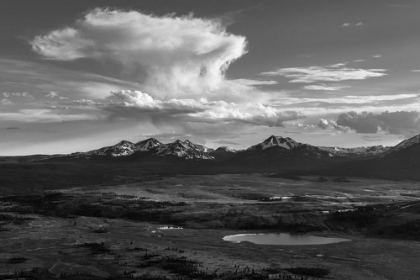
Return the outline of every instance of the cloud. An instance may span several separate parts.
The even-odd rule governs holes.
[[[6,128],[2,128],[0,129],[7,130],[18,130],[21,128],[17,127],[4,127]]]
[[[314,125],[311,125],[299,123],[297,124],[296,124],[298,128],[305,129],[314,128]]]
[[[232,122],[241,122],[261,126],[271,126],[282,127],[285,121],[297,119],[304,117],[300,112],[290,111],[286,111],[259,103],[237,103],[221,101],[209,101],[203,97],[199,100],[189,99],[173,99],[163,100],[155,99],[148,94],[138,91],[123,90],[119,92],[113,92],[111,98],[112,103],[105,106],[104,109],[112,112],[119,117],[131,117],[147,115],[152,118],[165,119],[166,121],[193,122],[205,122],[209,123]]]
[[[50,64],[43,64],[24,61],[0,58],[0,76],[3,79],[2,86],[8,93],[14,93],[30,92],[31,98],[13,96],[16,99],[20,98],[20,101],[27,101],[36,102],[47,98],[45,93],[55,92],[61,95],[56,99],[73,98],[104,98],[108,96],[111,91],[115,91],[127,88],[136,88],[140,84],[80,71],[74,71],[61,68],[55,67]]]
[[[225,140],[217,140],[219,141],[215,141],[213,142],[217,144],[228,145],[239,145],[239,143],[233,141]]]
[[[312,85],[304,86],[303,88],[307,90],[315,90],[320,91],[318,90],[329,91],[338,91],[347,88],[349,88],[349,86],[331,85],[319,84],[321,85]]]
[[[286,131],[283,133],[288,134],[302,134],[302,132],[298,131]]]
[[[391,134],[415,135],[420,133],[420,113],[417,111],[402,111],[390,112],[386,111],[379,114],[375,114],[371,112],[361,112],[363,113],[349,112],[340,114],[337,119],[337,124],[339,125],[348,127],[354,130],[358,133],[377,133],[381,131],[387,132]]]
[[[383,136],[376,136],[364,135],[366,136],[362,136],[362,139],[369,142],[374,142],[381,141],[382,137]]]
[[[154,138],[164,143],[167,142],[173,142],[179,139],[180,140],[187,140],[187,139],[195,143],[202,144],[206,144],[206,140],[203,138],[199,136],[193,135],[188,133],[184,133],[172,131],[173,132],[167,132],[151,134],[144,134],[140,135],[141,137],[146,138]]]
[[[9,120],[23,122],[27,122],[31,123],[36,122],[50,123],[55,122],[71,121],[90,120],[95,120],[99,117],[91,114],[76,112],[57,112],[52,109],[22,109],[15,112],[0,112],[0,120]]]
[[[0,104],[5,105],[12,105],[14,104],[10,99],[4,98],[0,100]]]
[[[376,54],[371,57],[375,58],[380,58],[383,56],[380,54]]]
[[[346,66],[349,62],[344,62],[346,63],[340,63],[329,65],[328,67],[334,68],[338,68]]]
[[[229,34],[221,20],[213,19],[202,19],[191,16],[177,17],[173,15],[167,15],[160,17],[135,11],[124,11],[98,8],[89,12],[82,18],[76,21],[72,26],[53,31],[43,36],[37,36],[30,42],[34,51],[47,59],[69,61],[84,58],[90,58],[98,60],[107,60],[111,59],[120,63],[124,66],[126,71],[132,72],[140,67],[146,72],[146,76],[142,82],[153,94],[159,93],[163,96],[181,94],[186,92],[198,94],[217,89],[222,86],[225,79],[225,72],[231,63],[246,53],[246,47],[247,43],[245,37]]]
[[[343,67],[341,68],[335,66],[337,65],[331,65],[326,67],[314,66],[306,67],[284,68],[269,72],[264,72],[260,74],[267,76],[283,76],[292,79],[288,82],[293,83],[302,83],[325,82],[338,82],[348,80],[362,80],[370,78],[379,77],[385,76],[385,69],[360,69]]]
[[[358,27],[364,25],[364,24],[363,22],[360,22],[356,23],[344,23],[343,22],[342,27]]]
[[[5,105],[11,105],[15,104],[16,101],[21,101],[27,99],[25,98],[29,98],[33,99],[34,97],[30,94],[27,92],[3,92],[2,94],[4,98],[0,100],[0,104]]]
[[[323,98],[309,97],[300,97],[302,98],[285,96],[286,97],[280,97],[273,99],[271,104],[290,105],[294,104],[309,103],[314,103],[335,104],[333,105],[342,104],[378,104],[391,101],[412,101],[418,99],[420,96],[420,94],[395,94],[391,95],[349,95],[338,97],[329,97]],[[395,104],[395,102],[392,103]]]
[[[286,127],[291,128],[291,127],[295,127],[299,129],[302,129],[306,130],[308,129],[315,128],[315,126],[310,124],[298,123],[292,122],[294,123],[287,123]]]
[[[3,96],[6,98],[15,97],[33,97],[27,92],[3,92]]]
[[[352,130],[348,127],[339,125],[336,121],[332,120],[320,119],[317,125],[320,128],[325,130],[328,129],[337,130],[346,133],[348,133]]]
[[[261,80],[243,79],[234,79],[236,80],[232,80],[232,82],[235,82],[239,84],[251,86],[260,85],[270,85],[279,84],[275,81],[269,80],[270,81],[265,80]]]
[[[51,91],[49,94],[45,95],[46,97],[53,98],[58,97],[58,93],[54,91]]]

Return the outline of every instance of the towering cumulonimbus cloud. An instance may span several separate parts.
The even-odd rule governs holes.
[[[191,94],[200,94],[217,89],[225,80],[225,72],[231,63],[246,53],[246,37],[229,34],[221,21],[216,19],[202,19],[191,16],[177,17],[173,15],[157,16],[149,15],[136,11],[123,11],[97,8],[89,12],[81,19],[77,20],[73,26],[53,31],[43,36],[37,36],[30,42],[34,51],[40,54],[46,59],[68,61],[84,58],[90,58],[100,60],[112,59],[124,65],[125,69],[132,69],[139,66],[146,71],[146,78],[142,82],[148,91],[166,97],[184,93]]]

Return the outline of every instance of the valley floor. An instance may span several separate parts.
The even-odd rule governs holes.
[[[177,279],[268,279],[268,274],[298,277],[294,279],[317,279],[317,272],[326,271],[325,279],[420,279],[420,241],[418,232],[420,217],[420,184],[416,182],[397,182],[351,178],[341,181],[336,178],[303,177],[298,180],[289,180],[258,174],[243,175],[173,176],[153,180],[108,186],[89,186],[59,190],[42,195],[5,196],[0,198],[0,279],[6,279],[8,275],[38,267],[53,275],[80,273],[100,277],[114,277],[127,274],[145,279],[162,276]],[[225,235],[240,233],[259,233],[263,232],[289,232],[347,238],[352,241],[325,245],[290,246],[280,245],[258,245],[246,242],[236,244],[223,241]],[[184,229],[158,229],[168,225],[179,226]]]

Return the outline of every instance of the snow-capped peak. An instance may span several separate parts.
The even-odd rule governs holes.
[[[264,150],[273,147],[281,147],[285,149],[290,150],[303,144],[299,143],[288,137],[285,138],[280,136],[276,136],[272,135],[261,143],[250,147],[248,150],[257,150],[255,149]]]
[[[174,156],[181,157],[187,159],[212,159],[214,158],[208,154],[213,149],[210,149],[201,145],[194,144],[188,140],[183,141],[179,140],[174,141],[176,142],[161,145],[156,149],[158,149],[157,156]]]
[[[145,140],[137,142],[135,145],[136,149],[136,151],[148,151],[152,149],[161,145],[163,144],[155,138],[150,138]]]
[[[393,150],[394,151],[409,147],[416,144],[420,144],[420,134],[403,141],[394,147]]]
[[[106,155],[114,157],[127,156],[133,154],[135,149],[135,145],[131,142],[129,141],[123,140],[118,143],[112,146],[103,147],[103,148],[97,150],[93,150],[82,154],[85,156],[104,156]]]

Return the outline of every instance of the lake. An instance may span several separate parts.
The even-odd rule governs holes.
[[[243,241],[247,241],[255,244],[266,245],[319,245],[350,241],[349,239],[339,238],[322,237],[310,235],[302,234],[276,233],[255,233],[253,234],[243,234],[229,235],[224,237],[223,240],[228,242],[239,243]]]

